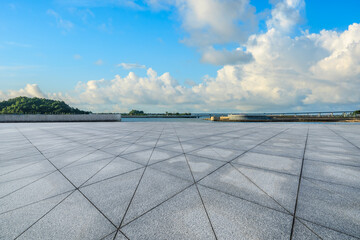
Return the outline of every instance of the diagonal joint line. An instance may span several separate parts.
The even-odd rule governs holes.
[[[297,192],[295,204],[293,218],[291,232],[290,236],[290,240],[292,240],[293,239],[294,229],[295,222],[296,216],[297,207],[298,203],[298,199],[300,190],[302,177],[304,162],[306,149],[307,147],[308,138],[309,134],[309,129],[308,127],[305,143],[303,155],[301,167],[299,177]]]
[[[139,186],[142,180],[146,170],[148,166],[153,153],[157,145],[157,144],[161,137],[163,133],[165,127],[164,127],[161,132],[151,153],[147,162],[146,166],[145,166],[139,181],[136,187],[128,205],[120,223],[116,230],[118,230],[114,236],[113,240],[115,240],[118,233],[124,221],[128,211],[131,205],[136,193]]]

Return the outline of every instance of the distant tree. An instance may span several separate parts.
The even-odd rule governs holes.
[[[17,97],[9,100],[0,102],[0,114],[88,114],[92,112],[87,111],[83,111],[76,108],[71,107],[62,101],[39,98]]]
[[[354,114],[360,114],[360,110],[356,110],[355,112],[354,110]]]
[[[129,115],[144,115],[145,114],[144,111],[138,110],[131,110],[129,113]]]

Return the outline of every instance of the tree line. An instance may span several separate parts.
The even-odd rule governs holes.
[[[0,114],[88,114],[92,112],[87,111],[83,111],[76,108],[71,107],[63,101],[53,100],[35,97],[31,98],[27,97],[18,97],[0,102]]]

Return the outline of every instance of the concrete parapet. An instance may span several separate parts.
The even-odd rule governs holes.
[[[231,115],[228,115],[229,120],[232,121],[250,120],[269,120],[272,118],[268,116],[256,115],[239,114],[235,115],[229,114]]]

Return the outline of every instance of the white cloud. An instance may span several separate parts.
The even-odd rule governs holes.
[[[94,61],[94,64],[99,66],[104,64],[103,60],[102,59],[98,59],[95,63]]]
[[[121,63],[116,66],[121,67],[127,70],[136,68],[145,69],[146,67],[147,66],[135,63]]]
[[[47,14],[52,16],[56,19],[57,25],[59,28],[63,29],[64,33],[70,31],[74,26],[74,25],[71,21],[65,20],[61,17],[58,13],[51,9],[48,9],[47,12]]]
[[[298,24],[301,19],[301,13],[303,10],[305,6],[305,4],[304,0],[281,0],[283,1],[278,1],[275,6],[272,10],[271,13],[272,17],[266,22],[268,29],[274,28],[278,30],[279,31],[283,31],[287,32],[291,30],[296,24]]]
[[[151,8],[156,10],[177,9],[180,21],[184,30],[186,31],[187,35],[182,41],[185,44],[196,47],[201,54],[203,62],[218,65],[223,63],[228,64],[234,64],[240,61],[245,63],[244,59],[251,59],[248,53],[240,53],[242,48],[236,49],[232,52],[227,50],[219,51],[214,50],[214,44],[240,43],[244,43],[250,34],[254,32],[257,28],[258,18],[255,13],[255,8],[251,5],[249,0],[209,0],[205,1],[193,0],[147,0],[146,2]],[[220,56],[221,60],[215,60]]]
[[[140,77],[131,72],[125,78],[118,75],[111,81],[107,81],[103,79],[89,81],[85,83],[79,83],[76,88],[80,98],[84,101],[88,101],[93,104],[120,103],[124,106],[130,106],[131,104],[162,105],[168,105],[174,103],[186,103],[190,100],[186,98],[189,90],[179,85],[176,80],[171,77],[169,73],[165,73],[162,75],[158,76],[156,72],[150,68],[148,68],[146,77]]]
[[[297,27],[297,22],[301,20],[301,13],[304,7],[304,2],[296,0],[283,0],[276,3],[267,22],[267,31],[249,36],[246,41],[239,43],[240,47],[233,52],[225,50],[217,51],[211,45],[207,46],[204,52],[203,60],[215,64],[225,64],[214,77],[206,76],[202,82],[181,85],[168,73],[158,75],[153,69],[148,68],[146,76],[139,76],[132,72],[124,77],[117,75],[113,80],[93,80],[86,82],[80,82],[72,93],[54,93],[47,96],[66,100],[72,104],[96,111],[138,108],[147,111],[157,111],[173,109],[177,111],[191,111],[195,112],[204,111],[257,111],[264,112],[279,111],[318,110],[351,109],[360,108],[360,66],[360,25],[356,23],[350,25],[345,32],[324,30],[318,33],[311,33],[305,31],[295,36],[291,31]],[[11,96],[25,92],[34,92],[41,93],[41,91],[32,91],[29,86],[27,90],[23,89],[12,93],[0,93],[2,97]],[[206,20],[197,22],[200,13],[195,13],[189,18],[194,18],[199,26]],[[124,63],[118,66],[127,68],[138,66]],[[211,27],[212,23],[205,23]],[[214,4],[220,2],[213,0]]]
[[[20,96],[33,97],[45,98],[46,96],[40,89],[38,85],[36,84],[27,84],[24,88],[16,91],[17,90],[9,90],[6,92],[0,91],[0,99],[4,100],[7,99],[16,97]]]
[[[316,77],[331,80],[341,79],[344,81],[351,80],[355,77],[360,75],[360,24],[353,23],[355,24],[350,25],[348,29],[342,33],[340,33],[333,31],[328,31],[324,30],[317,34],[312,34],[310,37],[315,40],[317,44],[327,50],[329,54],[326,58],[321,59],[318,63],[310,68]]]
[[[202,55],[202,61],[216,65],[221,64],[234,64],[239,62],[239,58],[245,59],[251,59],[248,53],[241,53],[241,50],[235,50],[234,52],[224,51],[221,52],[213,50],[213,45],[237,42],[241,43],[245,41],[249,35],[256,29],[257,23],[257,19],[255,15],[255,8],[251,6],[248,0],[230,0],[226,1],[218,0],[201,1],[195,0],[185,0],[176,2],[182,21],[182,27],[188,32],[189,36],[183,40],[184,43],[198,47]]]
[[[189,37],[184,40],[188,44],[202,47],[217,44],[246,40],[249,33],[253,31],[256,25],[255,9],[249,4],[249,0],[229,0],[225,1],[221,0],[210,0],[206,1],[190,0],[185,0],[181,1],[177,1],[177,6],[182,19],[183,28],[189,33]]]

